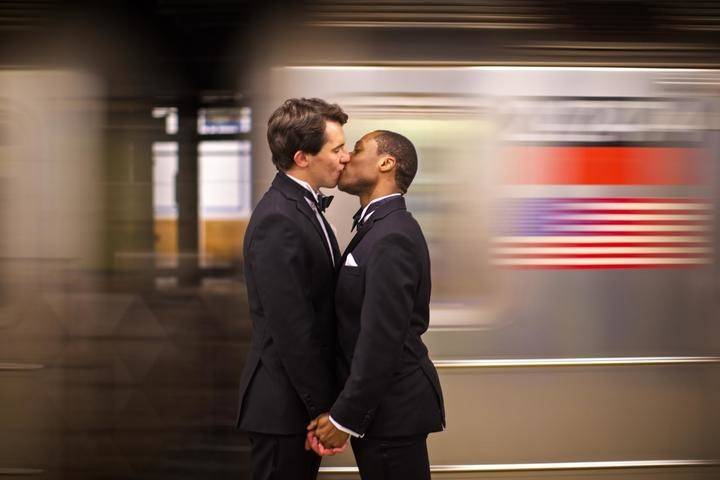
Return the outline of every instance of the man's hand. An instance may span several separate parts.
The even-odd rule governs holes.
[[[333,447],[320,441],[317,435],[316,430],[319,425],[327,423],[334,427],[329,420],[329,414],[322,414],[315,419],[311,421],[307,428],[308,431],[305,443],[305,449],[310,450],[311,449],[321,456],[328,456],[343,452],[347,449],[347,439],[348,435],[336,429],[335,430],[345,435],[345,440],[338,446]]]
[[[349,436],[350,435],[336,428],[330,420],[328,413],[319,416],[315,421],[315,425],[314,434],[326,448],[339,448],[343,446],[347,443]]]
[[[331,456],[344,451],[347,449],[347,443],[339,448],[325,448],[323,445],[314,434],[313,432],[308,432],[305,443],[305,449],[308,450],[312,449],[314,452],[320,456]]]

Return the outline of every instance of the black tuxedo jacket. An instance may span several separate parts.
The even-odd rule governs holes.
[[[406,209],[404,198],[394,197],[383,202],[358,231],[343,255],[339,269],[335,295],[335,303],[338,326],[338,376],[343,389],[330,412],[333,419],[341,425],[359,434],[371,437],[392,437],[427,433],[441,430],[444,425],[443,397],[437,373],[420,336],[428,329],[431,284],[429,255],[426,242],[419,225]],[[348,266],[346,262],[350,252],[358,267]]]
[[[329,409],[337,395],[335,365],[334,270],[326,240],[315,214],[305,198],[310,193],[283,173],[279,173],[253,212],[244,239],[244,269],[252,327],[251,345],[241,379],[238,424],[242,430],[273,434],[303,434],[310,420]],[[324,222],[338,263],[340,255],[336,240],[330,225]]]

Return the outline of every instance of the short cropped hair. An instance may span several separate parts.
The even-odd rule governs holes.
[[[314,155],[320,151],[325,142],[325,130],[327,121],[333,121],[343,125],[347,122],[348,117],[338,104],[330,104],[321,99],[315,98],[293,98],[287,100],[273,112],[268,121],[267,137],[272,156],[272,161],[279,170],[286,171],[290,169],[294,163],[294,155],[298,150]]]
[[[418,165],[417,154],[414,146],[411,141],[404,136],[394,132],[383,130],[376,130],[373,137],[377,144],[377,150],[379,155],[390,155],[396,159],[395,180],[397,187],[404,193],[406,193],[414,178],[417,172]]]

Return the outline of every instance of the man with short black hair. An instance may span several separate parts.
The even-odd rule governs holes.
[[[316,479],[321,457],[305,449],[305,427],[312,418],[329,409],[338,391],[335,378],[335,321],[333,301],[335,265],[339,262],[340,253],[333,231],[322,213],[332,197],[323,197],[320,188],[335,188],[340,174],[348,160],[343,129],[348,117],[339,106],[317,99],[289,99],[273,113],[268,122],[267,138],[278,173],[252,214],[244,239],[244,269],[252,327],[252,340],[240,384],[240,408],[237,426],[248,432],[251,445],[251,479],[256,480]]]
[[[361,207],[354,217],[357,232],[341,259],[335,293],[335,303],[337,319],[340,380],[344,387],[327,414],[321,415],[308,425],[310,443],[319,452],[342,445],[352,436],[352,447],[363,480],[430,480],[429,462],[426,443],[428,433],[443,430],[445,421],[442,393],[437,373],[421,338],[429,325],[430,273],[429,252],[419,224],[406,209],[403,196],[417,172],[417,158],[414,146],[408,139],[397,133],[379,130],[367,134],[358,141],[340,178],[338,186],[341,190],[359,196]]]
[[[396,158],[395,179],[395,183],[399,190],[405,195],[417,171],[417,157],[415,149],[412,143],[405,137],[395,132],[383,130],[378,130],[374,132],[372,137],[377,145],[377,154],[382,156],[386,154]]]

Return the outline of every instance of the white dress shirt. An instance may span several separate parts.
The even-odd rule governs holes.
[[[374,199],[367,204],[362,211],[361,216],[360,214],[359,222],[367,221],[374,212],[374,210],[367,214],[367,217],[365,216],[367,211],[371,205],[385,199],[401,195],[401,193],[394,193],[389,195],[388,195]]]

